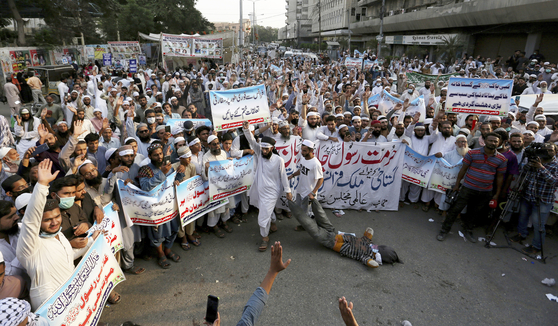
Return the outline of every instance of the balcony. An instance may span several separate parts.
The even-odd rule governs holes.
[[[545,21],[558,19],[558,11],[556,11],[556,0],[518,0],[496,1],[473,0],[469,1],[454,3],[442,6],[422,8],[411,11],[407,8],[391,13],[387,10],[383,27],[385,33],[443,29],[505,24],[511,23]],[[374,17],[362,17],[361,22],[351,22],[351,31],[356,34],[379,34],[380,22],[379,16]],[[371,0],[361,0],[358,4],[371,2]]]

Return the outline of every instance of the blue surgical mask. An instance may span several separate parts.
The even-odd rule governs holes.
[[[412,88],[411,90],[410,88],[408,91],[409,94],[412,94],[413,92]]]
[[[506,130],[508,132],[512,131],[511,130],[511,127],[507,127]]]
[[[61,198],[59,197],[60,202],[59,203],[59,208],[66,210],[70,208],[74,205],[75,199],[75,197],[69,197]]]

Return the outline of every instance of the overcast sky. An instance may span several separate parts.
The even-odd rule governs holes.
[[[240,14],[239,16],[240,9],[239,0],[197,0],[196,8],[211,22],[239,22]],[[286,0],[258,0],[256,3],[256,14],[258,26],[269,26],[277,28],[284,27],[286,18],[285,13]],[[243,2],[243,17],[250,20],[253,8],[253,2],[245,0]]]

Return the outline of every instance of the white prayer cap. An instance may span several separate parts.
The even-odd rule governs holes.
[[[156,76],[156,74],[154,73],[152,73],[151,76]]]
[[[111,156],[115,153],[116,149],[117,148],[110,148],[112,149],[108,149],[105,153],[105,159],[108,161]]]
[[[337,113],[339,114],[335,114],[336,119],[337,118],[339,117],[343,118],[345,116],[341,113]]]
[[[177,153],[179,156],[179,158],[187,158],[192,156],[191,150],[186,146],[185,146],[178,149]]]
[[[165,130],[166,125],[165,127],[165,125],[160,125],[156,127],[156,132],[160,131],[161,130]]]
[[[353,122],[355,120],[361,120],[361,117],[359,116],[353,116],[352,118]]]
[[[307,117],[318,116],[320,115],[316,112],[309,112],[307,115]]]
[[[126,138],[124,142],[125,144],[129,142],[128,141],[132,140],[133,141],[137,142],[135,138],[133,137],[129,137],[127,138]]]
[[[92,164],[94,163],[90,160],[85,160],[82,164],[78,166],[78,169],[77,170],[79,174],[80,172],[81,167],[82,167],[88,164]]]
[[[370,118],[366,116],[360,118],[365,121],[370,121]]]
[[[173,97],[170,98],[170,101],[175,100],[177,100],[177,98],[173,96]]]
[[[91,99],[92,98],[88,95],[84,95],[86,96],[83,96],[83,99],[87,98]]]
[[[178,137],[174,139],[174,144],[176,144],[180,142],[185,141],[184,137]]]
[[[260,145],[261,148],[273,148],[274,145],[271,144],[266,142],[261,142]]]
[[[2,252],[0,250],[0,263],[4,263],[4,260]]]
[[[27,206],[33,194],[25,193],[20,195],[16,198],[15,205],[15,206],[18,211]]]
[[[12,148],[8,147],[3,147],[5,148],[0,148],[0,160],[4,158],[9,152]]]
[[[163,93],[159,91],[155,94],[158,95],[163,95]]]
[[[345,124],[341,124],[338,129],[339,130],[340,130],[345,127],[349,127]]]
[[[214,135],[210,135],[207,140],[208,145],[209,144],[215,140],[219,138],[218,137]]]
[[[275,124],[279,124],[279,122],[280,122],[278,118],[274,117],[272,119],[272,123]]]
[[[460,139],[461,138],[467,139],[465,138],[468,138],[464,135],[461,134],[456,136],[456,140]]]
[[[541,114],[540,115],[536,115],[535,118],[536,121],[546,121],[546,119],[545,115]]]
[[[534,125],[539,126],[539,125],[537,121],[531,121],[527,123],[526,126],[530,125]]]
[[[133,98],[134,97],[141,95],[137,92],[133,92],[132,96],[133,94]]]
[[[425,125],[430,124],[432,123],[433,119],[431,118],[426,118],[424,121],[424,123]]]
[[[316,148],[315,147],[315,145],[312,141],[308,140],[305,140],[302,142],[302,146],[303,145],[312,149]]]
[[[151,92],[152,93],[153,92],[151,88],[149,88],[145,90],[147,91],[145,92]],[[115,90],[114,88],[113,90]]]
[[[72,93],[80,93],[76,90],[72,90],[71,94]]]
[[[489,121],[501,121],[501,118],[497,116],[490,116],[488,120]]]
[[[178,126],[172,128],[171,133],[173,135],[175,135],[184,131],[184,129],[182,127]]]
[[[524,130],[522,134],[529,134],[534,137],[535,137],[535,135],[533,131],[529,130]]]
[[[102,112],[102,110],[98,108],[95,108],[93,111],[93,113],[98,112]]]
[[[345,111],[343,114],[343,116],[348,115],[352,116],[352,113],[348,111]]]
[[[550,65],[550,62],[544,62],[543,66],[544,65]]]
[[[470,130],[466,128],[461,128],[460,127],[459,132],[461,132],[467,135],[470,135]]]
[[[529,77],[532,78],[537,78],[537,75],[534,74],[530,74]]]
[[[128,101],[123,101],[122,105],[130,105],[130,102]]]
[[[57,127],[58,126],[62,124],[66,124],[67,125],[69,124],[65,121],[60,121],[57,123]]]
[[[289,123],[285,120],[281,120],[283,121],[280,121],[278,125],[280,127],[278,128],[287,127],[289,126]]]
[[[162,107],[161,103],[157,102],[155,102],[155,107]]]
[[[30,114],[29,110],[27,108],[23,108],[21,111],[21,114]]]

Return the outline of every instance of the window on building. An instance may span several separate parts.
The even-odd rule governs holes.
[[[364,17],[366,16],[367,8],[363,7],[365,8],[361,8],[361,16]]]
[[[356,12],[356,8],[351,8],[351,16],[355,16]]]

